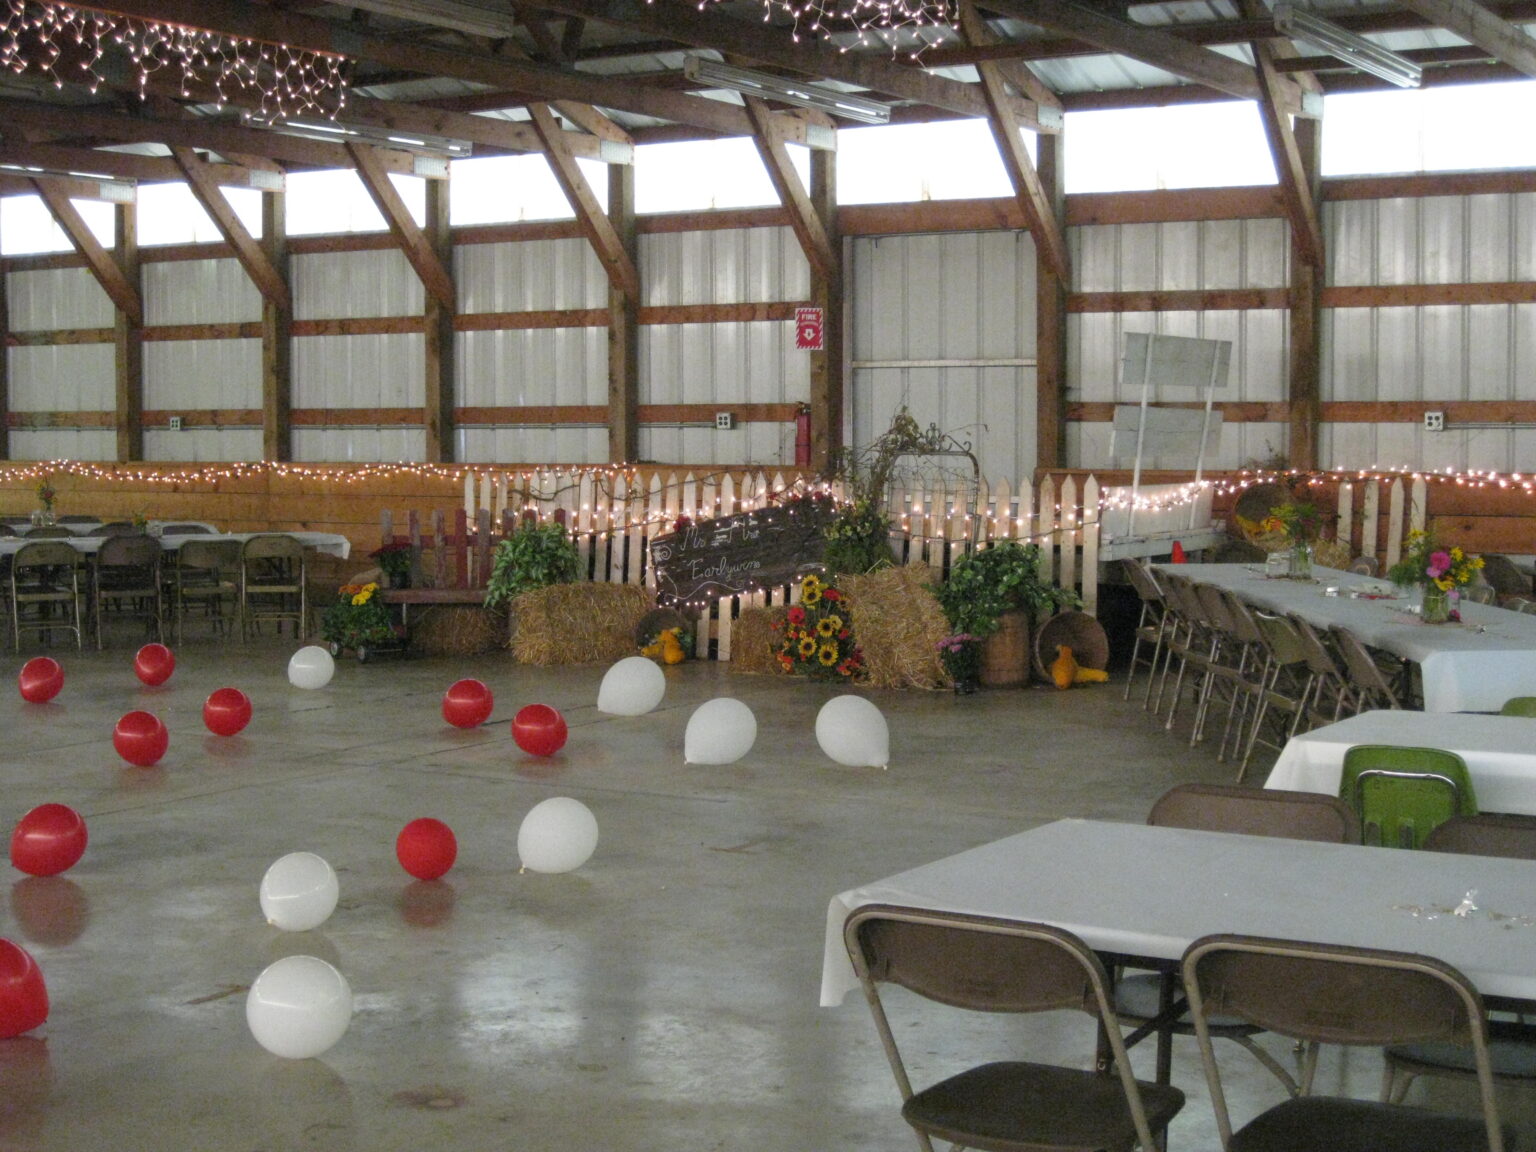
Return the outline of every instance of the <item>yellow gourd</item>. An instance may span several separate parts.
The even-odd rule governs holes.
[[[662,639],[659,635],[653,642],[641,648],[640,653],[642,656],[653,659],[662,657]]]
[[[671,665],[683,662],[687,657],[679,639],[680,629],[674,628],[663,632],[660,638],[662,647],[662,656],[664,663]]]
[[[1109,681],[1109,673],[1103,670],[1079,667],[1074,678],[1074,683],[1078,684],[1091,683],[1104,683]]]
[[[1079,671],[1079,667],[1069,646],[1065,645],[1058,645],[1058,657],[1050,666],[1051,679],[1058,689],[1070,689]]]

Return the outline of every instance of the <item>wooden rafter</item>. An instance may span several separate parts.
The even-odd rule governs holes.
[[[1435,25],[1446,29],[1485,50],[1496,59],[1529,77],[1536,77],[1536,41],[1521,29],[1505,20],[1474,0],[1401,0],[1404,5]]]
[[[1040,257],[1061,280],[1068,280],[1070,264],[1063,228],[1024,144],[1017,121],[1013,118],[1006,92],[1002,67],[993,61],[977,65],[982,88],[987,100],[991,130],[1021,210],[1027,220]],[[968,39],[988,39],[988,32],[971,0],[961,0],[960,19],[962,30]]]
[[[841,284],[841,263],[836,246],[791,161],[776,122],[764,102],[754,97],[745,97],[746,109],[755,126],[754,141],[770,178],[783,204],[789,213],[791,224],[814,273],[834,285]]]
[[[78,172],[96,173],[106,177],[135,180],[142,183],[172,182],[182,180],[181,172],[169,158],[140,155],[64,145],[14,143],[8,139],[0,148],[0,163]],[[227,162],[214,166],[214,179],[223,186],[250,187],[252,167]]]
[[[1061,97],[1052,90],[1022,61],[1002,57],[990,63],[992,67],[1025,98],[1033,101],[1043,109],[1050,109],[1059,125],[1062,112]],[[965,41],[976,48],[996,45],[999,39],[977,10],[973,0],[962,0],[959,10],[960,25]]]
[[[544,0],[546,8],[626,28],[661,34],[694,46],[712,48],[747,61],[787,68],[804,74],[853,84],[883,96],[906,100],[970,117],[986,116],[986,104],[974,86],[903,67],[886,55],[841,52],[806,35],[798,39],[757,22],[739,21],[716,12],[705,14],[686,4],[659,6],[640,0]],[[1017,99],[1016,117],[1022,122],[1037,128],[1038,110],[1032,101]]]
[[[421,74],[451,77],[518,92],[534,100],[575,100],[687,124],[728,135],[748,135],[751,129],[742,110],[725,103],[536,62],[508,59],[462,48],[446,49],[421,40],[393,37],[352,24],[344,24],[238,0],[113,0],[112,9],[123,14],[192,26],[313,51],[335,53]]]
[[[450,312],[456,309],[456,292],[452,276],[432,243],[417,224],[370,146],[350,143],[345,146],[364,185],[410,264],[416,272],[428,294]]]
[[[93,275],[120,313],[136,324],[142,322],[143,315],[142,298],[137,285],[133,283],[114,257],[96,238],[67,196],[53,180],[37,179],[30,182],[81,257],[86,261]]]
[[[172,146],[172,157],[182,171],[190,190],[233,250],[235,256],[264,298],[283,310],[291,310],[291,296],[287,282],[274,265],[263,248],[251,235],[222,194],[208,171],[211,166],[189,147]]]
[[[568,135],[559,125],[553,113],[547,106],[538,103],[528,105],[534,127],[546,141],[546,155],[552,171],[576,214],[583,231],[609,275],[611,285],[638,299],[640,289],[639,272],[616,229],[601,207],[571,153],[566,149],[564,137]]]
[[[245,128],[200,118],[167,120],[125,115],[91,108],[50,106],[34,101],[0,100],[0,119],[7,124],[78,136],[90,136],[117,143],[150,142],[225,153],[251,152],[274,160],[324,168],[343,168],[351,166],[342,145],[299,138],[253,128]],[[389,150],[380,158],[388,170],[405,174],[415,174],[415,157],[406,152]]]
[[[1124,55],[1242,99],[1257,100],[1261,94],[1254,68],[1191,43],[1156,28],[1131,23],[1064,0],[984,0],[984,6],[993,11],[1092,43],[1105,51]],[[1300,104],[1299,95],[1293,88],[1284,103],[1289,110]]]

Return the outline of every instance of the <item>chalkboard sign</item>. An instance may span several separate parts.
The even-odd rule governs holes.
[[[650,556],[662,602],[709,600],[791,583],[806,575],[823,571],[824,529],[835,516],[829,503],[805,501],[685,525],[682,529],[656,538],[650,543]]]

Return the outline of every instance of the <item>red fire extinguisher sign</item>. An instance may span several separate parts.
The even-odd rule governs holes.
[[[824,351],[824,313],[822,308],[808,306],[796,308],[796,346],[798,350]]]

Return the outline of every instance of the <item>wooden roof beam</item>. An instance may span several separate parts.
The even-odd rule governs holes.
[[[538,103],[529,105],[533,126],[547,142],[546,157],[555,176],[577,216],[582,229],[607,272],[612,286],[633,300],[638,300],[640,293],[639,273],[617,230],[597,200],[564,140],[571,134],[562,130],[548,106]]]
[[[283,312],[292,312],[291,294],[287,283],[260,243],[252,237],[221,192],[210,171],[211,165],[189,147],[172,146],[172,158],[183,173],[189,188],[233,250],[236,257],[265,300]]]
[[[93,275],[118,310],[135,325],[141,324],[143,317],[142,297],[137,286],[131,281],[113,256],[96,238],[71,202],[67,194],[56,182],[47,180],[29,181],[81,257],[85,260]]]
[[[1508,22],[1474,0],[1402,0],[1403,5],[1437,26],[1442,27],[1486,51],[1497,60],[1530,77],[1536,77],[1536,41],[1520,28]]]
[[[1004,82],[1004,66],[995,62],[984,62],[976,66],[989,109],[989,124],[1018,203],[1028,225],[1040,258],[1062,282],[1070,279],[1070,260],[1063,230],[1054,210],[1051,200],[1025,147],[1017,121],[1012,116]],[[960,0],[959,21],[963,34],[973,42],[985,42],[991,35],[971,0]]]
[[[1273,49],[1267,42],[1256,41],[1251,45],[1258,65],[1257,72],[1266,96],[1259,101],[1259,108],[1297,253],[1309,264],[1318,269],[1323,267],[1324,245],[1316,192],[1311,183],[1288,115],[1280,109],[1272,93],[1278,85],[1279,74],[1274,67]]]
[[[884,97],[914,102],[977,118],[988,115],[985,99],[974,85],[935,76],[899,64],[887,55],[841,52],[808,36],[798,39],[757,22],[739,21],[718,12],[702,13],[691,5],[675,4],[663,7],[636,0],[541,0],[543,7],[617,26],[662,35],[701,48],[709,48],[750,61],[789,69],[802,74],[852,84]],[[1049,108],[1042,109],[1032,101],[1012,97],[1015,118],[1035,130],[1059,131],[1059,120]]]
[[[1064,0],[984,0],[986,9],[1092,43],[1104,51],[1124,55],[1242,99],[1257,100],[1263,96],[1255,69],[1156,28],[1129,23]],[[1292,114],[1319,115],[1320,107],[1304,109],[1300,89],[1289,80],[1281,79],[1277,91],[1283,108]]]
[[[235,36],[280,43],[302,50],[335,53],[421,74],[451,77],[523,93],[531,100],[573,100],[692,125],[726,135],[747,135],[752,130],[743,110],[723,102],[649,88],[616,78],[601,77],[535,62],[513,60],[464,49],[444,49],[418,39],[398,39],[359,26],[307,16],[283,9],[231,0],[112,0],[112,10],[121,14],[182,24]]]
[[[754,139],[770,179],[789,214],[791,225],[814,273],[830,285],[842,284],[840,254],[788,154],[776,120],[762,100],[750,96],[744,98],[747,110],[756,128]]]
[[[390,181],[388,172],[379,161],[373,148],[367,145],[348,143],[345,147],[352,158],[354,167],[401,249],[421,280],[426,291],[443,307],[451,312],[456,309],[456,292],[452,275]]]
[[[170,157],[147,156],[54,144],[24,144],[7,142],[0,144],[0,163],[47,168],[62,172],[83,173],[110,178],[137,180],[142,183],[162,183],[179,181],[184,177]],[[253,168],[242,164],[224,163],[212,165],[216,182],[222,185],[241,187],[257,187],[269,182],[265,177],[253,177]]]

